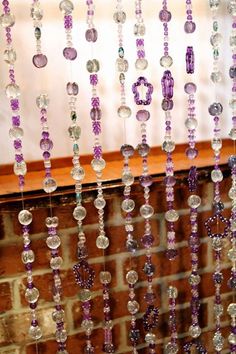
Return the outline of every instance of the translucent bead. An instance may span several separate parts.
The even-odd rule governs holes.
[[[136,115],[136,119],[141,122],[145,122],[145,121],[149,120],[150,116],[150,112],[147,110],[142,109],[142,110],[137,111]]]
[[[145,70],[148,66],[148,61],[144,58],[138,58],[135,63],[135,68],[138,70]]]
[[[141,157],[145,157],[148,156],[148,155],[150,151],[150,147],[149,145],[145,143],[142,143],[138,145],[137,148],[138,152]]]
[[[230,45],[231,47],[235,47],[236,45],[236,35],[232,35],[231,37],[230,35]]]
[[[8,13],[6,14],[2,14],[0,17],[0,23],[3,28],[12,27],[15,23],[15,19],[14,15],[10,14],[12,13]]]
[[[231,109],[235,110],[236,108],[236,99],[232,99],[229,101],[229,105]]]
[[[121,205],[122,210],[126,212],[127,213],[131,212],[133,211],[135,207],[135,203],[134,200],[130,199],[127,199],[123,200],[123,201]]]
[[[192,337],[195,338],[199,337],[201,333],[201,328],[197,325],[191,325],[189,328],[189,332]]]
[[[18,85],[16,84],[12,83],[7,85],[5,90],[6,96],[10,99],[14,99],[20,96],[20,89]]]
[[[26,161],[22,161],[20,162],[19,163],[17,162],[14,163],[13,171],[14,169],[14,174],[18,176],[20,175],[24,175],[23,176],[27,173],[27,166],[25,162]]]
[[[228,340],[230,344],[235,345],[236,345],[236,334],[232,333],[228,336]],[[236,9],[235,12],[236,14]]]
[[[229,304],[229,305],[227,309],[228,314],[232,317],[235,317],[236,315],[236,303],[233,303]]]
[[[27,250],[29,251],[23,251],[21,255],[21,259],[23,264],[32,263],[34,262],[35,258],[34,252],[31,250]]]
[[[155,343],[156,339],[156,335],[153,333],[148,333],[145,335],[145,339],[146,343],[151,344]]]
[[[36,303],[39,297],[39,292],[37,288],[33,287],[32,289],[28,288],[26,289],[25,293],[25,297],[27,301],[27,302],[32,303]]]
[[[65,316],[64,310],[56,310],[52,312],[52,318],[54,322],[58,322],[59,324],[64,318],[64,314]]]
[[[62,329],[57,329],[59,330],[56,330],[55,334],[55,338],[57,342],[59,342],[64,343],[67,339],[67,334],[66,330]]]
[[[228,252],[228,257],[231,262],[236,262],[236,249],[235,248],[231,248]]]
[[[165,217],[166,221],[171,222],[175,222],[179,219],[179,215],[177,211],[173,209],[170,209],[172,210],[168,210],[165,214]]]
[[[130,157],[134,155],[134,149],[132,145],[125,144],[123,145],[122,145],[120,150],[124,158],[125,157]]]
[[[94,159],[91,161],[91,165],[94,171],[96,172],[100,172],[105,168],[106,164],[105,160],[101,158],[102,159]]]
[[[86,319],[82,321],[81,324],[82,329],[87,332],[91,332],[93,330],[94,326],[94,322],[92,320],[88,320]]]
[[[162,22],[168,22],[170,21],[172,17],[171,12],[165,9],[162,9],[159,13],[159,18],[161,21]]]
[[[160,65],[165,68],[166,68],[170,67],[173,63],[173,60],[171,56],[167,55],[163,56],[162,56],[160,60]]]
[[[99,235],[101,236],[98,236],[96,240],[96,244],[97,248],[101,249],[105,249],[108,248],[109,244],[109,239],[105,236]]]
[[[12,49],[7,50],[9,49],[5,50],[4,53],[3,57],[5,62],[12,65],[13,64],[14,64],[17,58],[16,52]]]
[[[141,206],[140,209],[140,213],[143,218],[147,219],[152,217],[154,213],[154,210],[152,206],[148,204],[145,204]]]
[[[218,103],[214,102],[216,103],[211,104],[208,109],[208,110],[210,114],[210,115],[214,116],[218,116],[219,115],[223,112],[223,108],[221,104],[222,103]]]
[[[168,342],[166,346],[165,347],[165,354],[177,354],[179,350],[177,344],[169,342]]]
[[[212,46],[219,46],[222,42],[222,35],[219,33],[215,33],[217,34],[213,34],[210,38],[210,42]]]
[[[212,246],[215,251],[220,251],[222,249],[223,245],[222,239],[218,237],[214,237],[212,240]]]
[[[81,302],[85,302],[90,300],[91,298],[91,294],[90,290],[86,289],[82,289],[79,293],[79,299]]]
[[[223,349],[224,341],[224,339],[221,333],[217,332],[216,332],[213,337],[213,343],[215,350],[217,350],[219,352]]]
[[[231,187],[228,193],[229,198],[231,199],[235,199],[236,197],[236,187]]]
[[[78,166],[74,167],[71,171],[71,175],[73,179],[77,181],[81,181],[83,180],[85,176],[85,172],[83,168],[81,166]]]
[[[41,29],[38,27],[36,27],[34,32],[35,36],[35,37],[38,41],[41,37]]]
[[[224,310],[223,305],[219,304],[214,304],[214,308],[213,306],[215,316],[220,317],[223,313]]]
[[[230,131],[229,135],[232,140],[236,140],[236,129],[234,128],[233,127]]]
[[[184,89],[187,94],[192,94],[196,92],[197,88],[197,87],[194,83],[190,82],[189,82],[185,84]]]
[[[130,107],[124,105],[119,107],[117,113],[118,111],[118,116],[121,118],[129,118],[131,115],[131,111]]]
[[[85,37],[88,42],[92,42],[94,43],[96,42],[98,37],[98,33],[96,29],[94,28],[90,28],[86,30]]]
[[[30,12],[31,16],[34,20],[39,21],[43,18],[43,12],[42,8],[41,8],[39,3],[35,2],[37,3],[34,3],[31,7]]]
[[[188,206],[192,208],[198,208],[200,206],[201,202],[201,198],[197,195],[191,195],[190,197],[189,195],[188,202]]]
[[[209,0],[209,2],[211,9],[215,9],[214,10],[218,8],[220,4],[221,0]]]
[[[193,33],[195,31],[196,27],[196,26],[195,22],[191,21],[186,21],[184,25],[184,29],[185,33]]]
[[[223,180],[223,176],[222,171],[217,169],[216,171],[215,169],[211,171],[211,178],[214,183],[219,182],[221,182]]]
[[[58,227],[59,221],[58,217],[54,216],[52,217],[47,217],[45,220],[45,225],[49,228],[53,227],[54,228]]]
[[[126,279],[128,283],[128,284],[132,285],[136,284],[136,283],[138,280],[138,273],[134,270],[130,270],[126,275]]]
[[[106,203],[105,199],[103,197],[99,197],[95,199],[94,202],[94,206],[99,210],[103,209],[105,207]]]
[[[49,104],[49,98],[47,94],[42,94],[36,98],[36,104],[39,109],[47,109]]]
[[[126,59],[122,58],[118,58],[116,61],[116,68],[118,72],[127,72],[128,70],[129,64],[128,66],[128,61]]]
[[[10,138],[15,139],[21,139],[23,136],[23,129],[19,127],[15,127],[13,128],[12,128],[9,130],[9,134]]]
[[[232,65],[234,66],[231,66],[229,70],[229,74],[230,78],[234,79],[235,77],[236,79],[236,66]]]
[[[32,222],[33,218],[32,213],[27,210],[21,210],[18,215],[18,219],[20,224],[23,225],[28,225]]]
[[[187,129],[192,130],[197,128],[198,123],[196,119],[194,118],[187,118],[185,122],[185,125]]]
[[[34,55],[32,59],[32,61],[35,67],[40,68],[42,68],[46,66],[48,61],[46,55],[45,55],[41,53]]]
[[[168,296],[169,298],[176,299],[178,295],[178,291],[176,287],[172,286],[169,286],[168,291]]]
[[[222,81],[223,77],[222,73],[220,72],[222,71],[215,71],[213,72],[212,72],[210,77],[212,82],[215,83],[220,83]]]
[[[230,0],[228,3],[227,8],[230,15],[235,16],[236,16],[236,4],[234,0]]]
[[[230,223],[230,230],[234,232],[235,230],[236,232],[236,220],[231,220]]]
[[[75,48],[71,47],[65,47],[63,50],[63,57],[64,55],[65,59],[70,60],[75,60],[77,57],[77,52]]]
[[[134,26],[134,35],[139,36],[144,36],[146,31],[145,25],[142,23],[136,23]]]
[[[132,172],[126,172],[122,174],[122,182],[127,186],[129,186],[133,184],[134,182],[134,176],[130,173]]]
[[[46,242],[46,243],[48,247],[48,248],[52,249],[56,249],[60,246],[61,242],[60,237],[56,235],[52,236],[47,237]]]
[[[167,153],[173,152],[175,149],[175,145],[174,141],[164,141],[162,145],[162,150],[166,152]]]
[[[217,151],[221,149],[222,147],[222,140],[219,138],[213,138],[213,140],[211,142],[211,146],[213,150]]]
[[[63,263],[63,261],[61,257],[59,256],[57,257],[51,258],[50,262],[50,266],[53,270],[60,269]]]
[[[100,64],[98,60],[94,59],[92,60],[87,61],[86,67],[88,72],[91,73],[95,72],[95,73],[99,71],[100,69]]]
[[[194,286],[199,284],[201,279],[199,275],[197,274],[192,274],[190,275],[188,280],[190,285]]]
[[[111,273],[107,271],[103,271],[99,273],[100,282],[103,284],[108,284],[110,283],[112,278],[111,277]]]
[[[46,177],[43,181],[43,188],[46,193],[53,193],[57,188],[57,184],[55,179],[51,177]]]
[[[73,214],[74,218],[79,221],[83,220],[86,216],[87,212],[85,208],[82,206],[78,206],[74,208]]]
[[[60,2],[59,7],[63,14],[67,15],[71,13],[74,9],[74,5],[73,5],[72,1],[68,0],[64,0]]]
[[[124,24],[126,20],[126,16],[125,12],[121,11],[118,11],[114,13],[113,18],[116,23],[119,23]]]
[[[75,141],[79,140],[79,139],[81,135],[81,130],[80,126],[79,126],[75,124],[71,125],[68,129],[69,137]]]
[[[68,95],[72,95],[74,96],[78,95],[79,89],[78,84],[75,82],[68,82],[67,85],[67,93]]]
[[[41,338],[42,336],[42,332],[39,326],[33,326],[31,325],[29,329],[29,333],[28,331],[30,337],[35,340],[37,340]]]

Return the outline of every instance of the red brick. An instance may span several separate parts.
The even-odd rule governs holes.
[[[15,242],[8,245],[1,246],[0,249],[0,257],[1,261],[0,264],[0,275],[3,276],[21,273],[24,272],[24,266],[21,261],[22,244],[19,239],[19,242]],[[14,257],[12,256],[15,255]]]
[[[0,312],[6,311],[11,309],[12,307],[12,299],[10,283],[6,282],[2,283],[0,283]]]

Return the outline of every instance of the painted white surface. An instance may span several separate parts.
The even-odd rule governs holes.
[[[61,54],[65,44],[65,38],[62,15],[58,8],[59,0],[40,0],[44,13],[42,35],[42,47],[48,58],[48,65],[43,69],[34,68],[32,62],[35,46],[32,21],[29,15],[30,1],[24,0],[11,0],[11,6],[16,18],[16,23],[12,30],[14,46],[17,52],[16,79],[21,88],[21,114],[24,133],[23,149],[26,161],[42,159],[39,144],[41,129],[35,99],[40,92],[47,92],[50,97],[49,116],[48,116],[51,135],[54,143],[53,157],[71,156],[71,142],[67,134],[67,130],[70,123],[65,87],[71,76],[79,83],[78,109],[80,124],[82,128],[81,149],[82,154],[92,153],[93,141],[89,114],[90,106],[90,86],[85,62],[91,57],[91,47],[85,40],[84,35],[86,28],[86,11],[85,0],[75,0],[73,39],[79,56],[71,67]],[[172,71],[175,81],[173,120],[173,136],[177,143],[185,142],[187,134],[184,124],[186,117],[186,95],[182,89],[187,79],[185,72],[185,55],[186,45],[193,45],[195,49],[196,65],[195,81],[198,85],[197,98],[197,113],[199,124],[197,140],[211,139],[212,121],[208,114],[208,105],[214,101],[214,87],[209,78],[212,65],[212,56],[209,41],[211,30],[211,17],[207,0],[193,0],[193,10],[197,29],[194,35],[185,35],[183,29],[185,18],[185,0],[169,0],[169,7],[172,13],[172,20],[169,25],[170,41],[170,53],[174,60]],[[99,91],[103,113],[102,140],[104,151],[118,150],[123,141],[123,123],[117,116],[116,110],[119,105],[119,92],[118,75],[115,69],[115,61],[117,57],[117,25],[112,21],[116,0],[95,0],[96,7],[95,22],[99,34],[99,38],[94,51],[94,57],[99,59],[101,65]],[[146,54],[150,65],[144,75],[154,84],[154,92],[148,129],[148,138],[151,146],[161,145],[164,131],[164,116],[160,107],[162,98],[160,82],[163,71],[158,62],[162,54],[163,31],[158,15],[162,4],[161,0],[143,0],[143,9],[146,26]],[[135,58],[135,39],[133,35],[134,15],[134,0],[123,0],[128,19],[124,26],[124,45],[130,68],[127,77],[127,102],[132,109],[133,113],[127,124],[128,142],[136,146],[139,140],[139,124],[134,117],[136,109],[130,87],[137,77],[134,66]],[[231,62],[231,54],[228,42],[231,20],[226,10],[226,1],[222,1],[220,17],[220,28],[224,40],[221,50],[221,63],[224,79],[218,88],[217,94],[224,107],[222,118],[222,137],[227,137],[231,122],[231,117],[228,105],[231,84],[228,74],[228,69]],[[0,164],[11,163],[13,159],[13,151],[8,132],[11,122],[9,105],[4,93],[4,89],[7,83],[7,67],[1,55],[0,61]],[[0,54],[5,50],[5,42],[1,28]]]

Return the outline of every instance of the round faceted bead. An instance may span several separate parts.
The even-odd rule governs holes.
[[[13,14],[9,13],[5,14],[2,14],[0,17],[0,23],[3,28],[12,27],[15,23],[15,18]]]
[[[21,210],[18,215],[18,219],[20,224],[23,225],[28,225],[32,222],[33,218],[32,213],[27,210]]]
[[[236,4],[234,0],[230,0],[228,3],[227,8],[230,15],[235,16],[236,16]]]
[[[213,83],[220,83],[222,80],[223,79],[223,75],[222,75],[221,71],[216,71],[212,72],[210,77]]]
[[[36,303],[39,297],[39,292],[37,288],[33,287],[34,288],[27,288],[25,292],[25,297],[27,301],[27,302],[32,303]]]
[[[231,262],[236,262],[236,249],[235,248],[231,248],[228,252],[228,257]]]
[[[172,110],[173,108],[173,106],[174,104],[172,99],[163,99],[161,105],[163,110],[165,111]]]
[[[233,303],[229,304],[229,305],[227,309],[228,314],[232,317],[235,317],[236,315],[236,303]]]
[[[188,202],[188,206],[192,208],[198,208],[200,206],[201,202],[201,198],[197,195],[191,195],[190,197],[189,195]]]
[[[217,350],[219,352],[223,349],[224,343],[224,338],[220,332],[216,332],[213,337],[213,343],[215,350]]]
[[[91,291],[88,289],[82,289],[79,293],[79,300],[82,302],[86,302],[90,300],[91,298]]]
[[[44,151],[49,151],[53,148],[53,144],[52,140],[51,140],[47,138],[44,138],[40,140],[40,148]]]
[[[197,88],[196,84],[193,83],[193,82],[189,82],[185,84],[184,89],[187,94],[192,94],[196,92]]]
[[[98,35],[97,30],[94,28],[90,28],[88,29],[87,29],[85,33],[85,37],[88,42],[93,42],[93,43],[97,41]]]
[[[125,144],[123,145],[122,145],[120,150],[123,156],[124,157],[128,157],[128,158],[133,156],[134,154],[134,149],[132,145]]]
[[[213,34],[210,39],[210,41],[213,47],[214,46],[219,46],[222,42],[222,35],[219,33],[215,33],[217,34]]]
[[[150,147],[149,145],[145,143],[142,143],[138,145],[137,148],[138,152],[141,157],[145,157],[148,156],[148,155],[150,151]]]
[[[236,187],[231,187],[228,193],[229,198],[231,199],[235,199],[236,197]]]
[[[21,257],[22,263],[26,264],[29,263],[33,263],[35,259],[35,256],[33,251],[31,250],[27,250],[29,251],[23,251],[21,255]]]
[[[98,72],[100,69],[100,64],[98,60],[96,59],[92,59],[94,60],[88,60],[86,66],[88,72],[91,73]]]
[[[214,304],[214,307],[213,308],[215,316],[221,316],[223,314],[224,310],[224,309],[223,305],[219,304]]]
[[[195,148],[187,148],[185,151],[185,153],[187,157],[187,158],[191,159],[195,159],[196,158],[198,154],[198,150]]]
[[[81,166],[78,166],[74,167],[71,171],[71,175],[73,179],[77,181],[81,181],[83,180],[85,176],[85,172],[83,168]]]
[[[136,240],[132,239],[128,239],[126,242],[126,247],[128,251],[128,252],[135,253],[138,247],[138,244]]]
[[[68,82],[67,85],[67,93],[68,95],[72,95],[74,96],[78,95],[79,89],[78,84],[75,82]]]
[[[135,202],[131,199],[127,199],[123,200],[123,201],[121,205],[122,210],[126,212],[127,213],[132,212],[134,210],[135,206]]]
[[[126,20],[126,15],[124,11],[118,11],[114,13],[113,18],[116,23],[119,23],[124,24]]]
[[[149,120],[150,116],[150,112],[144,109],[140,110],[138,110],[136,114],[136,119],[141,122],[145,122],[145,121]]]
[[[61,1],[59,5],[59,9],[61,10],[63,14],[67,15],[71,13],[74,9],[74,5],[73,5],[72,1],[68,0],[64,0],[62,1]]]
[[[222,147],[222,140],[219,138],[213,138],[211,142],[212,149],[216,151],[220,150]]]
[[[187,118],[185,122],[185,125],[187,129],[192,130],[197,128],[198,123],[196,119],[194,118]]]
[[[50,101],[49,102],[49,98],[47,94],[42,94],[36,98],[36,104],[39,109],[47,109]]]
[[[236,334],[232,333],[228,336],[228,340],[230,344],[235,345],[236,345]]]
[[[172,209],[168,210],[165,214],[165,217],[166,221],[171,222],[175,222],[179,219],[179,215],[176,210]]]
[[[160,61],[160,65],[165,68],[169,68],[173,63],[173,61],[172,57],[168,55],[165,55],[161,57]]]
[[[29,329],[29,333],[28,331],[30,337],[35,340],[37,340],[41,338],[42,336],[42,332],[39,326],[38,325],[36,326],[31,325]]]
[[[131,172],[124,172],[122,175],[122,182],[127,186],[129,186],[133,184],[134,182],[134,177]]]
[[[220,4],[220,1],[222,0],[209,0],[210,8],[214,10],[218,9],[218,8]]]
[[[189,280],[190,285],[194,286],[199,284],[201,279],[199,275],[197,274],[191,274],[189,277],[188,282]]]
[[[97,248],[101,249],[105,249],[108,248],[109,244],[109,240],[108,237],[100,235],[101,236],[98,236],[96,240],[96,244]]]
[[[14,174],[18,176],[20,175],[24,176],[27,172],[27,167],[25,161],[20,161],[22,162],[17,163],[19,162],[15,162],[14,164],[13,171],[14,169]]]
[[[144,70],[148,67],[148,63],[147,59],[143,58],[138,58],[135,63],[135,68],[138,70]]]
[[[176,184],[176,180],[174,176],[166,176],[163,181],[163,182],[166,186],[170,186],[172,187]]]
[[[161,22],[168,22],[170,21],[172,16],[170,11],[166,10],[167,9],[162,9],[159,13],[159,18]]]
[[[51,177],[46,177],[43,181],[43,188],[46,193],[53,193],[57,188],[57,184],[55,179]]]
[[[166,152],[167,153],[173,152],[175,149],[175,145],[174,141],[168,140],[169,141],[164,141],[162,145],[162,150]]]
[[[221,182],[223,180],[223,176],[222,171],[218,169],[215,169],[211,171],[211,178],[214,183],[219,182]]]
[[[14,50],[15,49],[8,49],[4,51],[4,53],[3,57],[5,62],[12,65],[13,64],[14,64],[17,58],[16,53]]]
[[[74,208],[73,214],[74,218],[79,221],[83,220],[86,216],[87,212],[85,208],[82,206],[78,206]]]
[[[81,135],[81,130],[80,126],[79,126],[76,124],[72,124],[68,129],[69,136],[72,140],[76,141],[79,140],[79,139]]]
[[[102,271],[101,273],[100,271],[99,278],[101,283],[104,284],[109,284],[111,282],[112,276],[111,278],[111,273],[107,271]]]
[[[94,326],[94,322],[91,320],[86,319],[82,321],[81,324],[82,329],[87,332],[91,332],[92,331]]]
[[[94,206],[99,210],[103,209],[105,207],[106,203],[105,199],[103,197],[99,197],[95,199],[94,202]]]
[[[42,68],[46,66],[48,61],[47,58],[47,56],[41,53],[39,54],[37,54],[33,56],[32,61],[35,67],[40,68]]]
[[[133,300],[132,301],[128,301],[127,308],[130,314],[132,315],[136,314],[139,310],[139,303],[137,301]]]
[[[126,106],[127,105],[123,105],[119,107],[117,112],[119,117],[122,118],[129,118],[131,115],[131,111],[130,107]]]
[[[136,23],[134,26],[134,35],[139,36],[144,36],[146,31],[146,27],[145,27],[144,23]]]
[[[10,99],[14,99],[20,96],[20,89],[18,85],[16,84],[12,83],[7,85],[5,90],[6,96]]]
[[[100,172],[105,168],[106,164],[105,160],[101,158],[102,159],[94,159],[91,161],[91,165],[94,171],[96,172]]]
[[[235,219],[231,219],[230,222],[230,229],[232,232],[236,231],[236,220]]]
[[[148,219],[152,217],[154,213],[154,210],[152,206],[148,204],[145,204],[141,206],[140,208],[140,212],[141,216],[145,219]]]
[[[128,283],[128,284],[132,285],[136,284],[136,283],[138,280],[138,273],[134,270],[130,270],[126,275],[126,279]]]
[[[52,236],[47,237],[46,242],[46,243],[48,247],[48,248],[52,249],[56,249],[60,246],[61,242],[60,237],[56,235]]]
[[[230,131],[229,135],[232,140],[236,140],[236,129],[234,128],[233,127]]]
[[[45,220],[45,225],[49,228],[53,227],[54,228],[58,227],[59,221],[58,217],[54,216],[52,217],[47,217]]]
[[[43,18],[43,12],[42,8],[41,8],[39,3],[35,2],[36,3],[32,4],[30,11],[31,16],[34,20],[39,21]]]
[[[198,338],[200,336],[201,332],[201,328],[197,325],[191,325],[189,328],[189,332],[192,337],[194,338]]]
[[[150,332],[146,334],[145,337],[145,342],[149,344],[154,344],[156,340],[156,335],[153,333]]]
[[[15,128],[11,128],[9,131],[9,134],[10,138],[15,139],[19,139],[23,137],[23,129],[19,127],[13,127]]]
[[[59,323],[63,321],[65,313],[64,314],[64,310],[56,310],[52,312],[52,318],[54,322],[58,322]]]
[[[144,234],[142,238],[141,237],[141,241],[144,247],[149,248],[147,247],[151,247],[154,241],[154,236],[151,234]]]
[[[177,354],[179,350],[179,349],[176,343],[168,342],[166,346],[165,347],[165,354]]]
[[[191,21],[186,21],[184,25],[184,31],[187,33],[193,33],[195,31],[196,27],[196,26],[195,22]]]
[[[67,339],[67,333],[65,329],[60,329],[56,330],[55,334],[55,338],[57,342],[62,343],[64,343]]]
[[[170,286],[169,285],[168,292],[168,297],[174,299],[176,299],[178,295],[178,291],[176,287]]]
[[[218,237],[214,237],[212,240],[212,247],[215,251],[219,251],[222,250],[223,246],[223,244],[222,239]]]
[[[118,58],[116,61],[116,68],[118,72],[123,72],[123,73],[128,71],[128,66],[129,68],[128,61],[126,59],[122,58]]]
[[[65,59],[70,60],[75,60],[77,56],[77,52],[75,48],[71,47],[66,47],[65,49],[64,47],[63,53],[63,57],[64,55]]]
[[[146,187],[148,187],[152,185],[153,181],[152,176],[148,175],[141,175],[139,179],[141,186]]]
[[[54,270],[60,269],[63,263],[63,261],[61,257],[59,256],[57,257],[51,258],[50,263],[50,267]]]
[[[208,109],[208,110],[210,114],[210,115],[215,116],[216,116],[220,115],[223,111],[223,105],[222,107],[221,103],[216,103],[216,102],[212,104],[211,104]]]

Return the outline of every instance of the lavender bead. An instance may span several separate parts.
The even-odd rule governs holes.
[[[184,25],[184,31],[187,33],[193,33],[195,31],[196,27],[196,26],[195,22],[191,21],[186,21]]]
[[[187,94],[192,94],[196,92],[197,88],[197,87],[194,83],[190,82],[189,82],[185,84],[184,89]]]
[[[174,81],[170,71],[168,70],[166,70],[163,75],[161,82],[162,86],[162,93],[165,99],[171,99],[173,97],[173,93]]]
[[[209,106],[208,110],[210,115],[215,116],[216,116],[220,115],[223,111],[223,105],[222,107],[221,103],[214,102],[214,103]]]
[[[172,110],[174,105],[173,100],[169,99],[163,99],[162,102],[162,109],[165,111]]]
[[[187,148],[185,152],[185,153],[187,157],[187,158],[191,159],[195,159],[196,158],[198,154],[198,150],[195,148]]]
[[[42,54],[38,54],[34,55],[32,59],[34,66],[38,68],[42,68],[46,66],[48,61],[46,55]]]
[[[141,241],[144,247],[147,248],[151,247],[154,241],[154,236],[151,234],[145,234],[141,239]]]
[[[85,37],[88,42],[96,42],[98,37],[98,34],[96,29],[94,28],[90,28],[92,29],[88,29],[85,34]]]
[[[163,9],[159,12],[159,18],[161,22],[168,22],[170,21],[172,16],[171,13],[172,12],[167,11],[169,10]]]
[[[136,119],[139,121],[143,122],[149,120],[150,116],[150,112],[146,110],[142,109],[144,110],[141,110],[137,111],[136,115]]]
[[[120,150],[122,155],[124,156],[122,157],[130,157],[134,155],[134,149],[132,145],[131,145],[126,144],[122,145]]]
[[[65,59],[70,60],[75,60],[77,56],[77,52],[75,48],[70,47],[66,47],[65,49],[64,47],[63,53],[63,57],[64,55]]]
[[[194,72],[194,53],[193,48],[192,46],[188,46],[187,48],[186,55],[186,72],[189,74],[193,74]]]
[[[76,96],[78,94],[79,90],[78,84],[75,82],[71,83],[73,82],[68,82],[67,85],[67,93],[68,95],[72,95]]]
[[[153,182],[152,177],[153,176],[147,175],[142,175],[144,176],[140,176],[139,180],[142,187],[147,187],[151,186]]]

